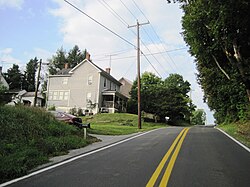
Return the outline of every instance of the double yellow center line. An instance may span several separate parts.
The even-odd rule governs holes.
[[[170,148],[165,155],[158,166],[150,179],[147,184],[146,187],[153,187],[159,176],[165,164],[173,151],[174,149],[174,153],[173,153],[162,178],[159,186],[162,187],[163,187],[167,186],[171,173],[172,170],[183,142],[187,133],[189,130],[189,128],[184,128],[179,134],[175,140],[174,141]],[[177,147],[176,145],[177,143]]]

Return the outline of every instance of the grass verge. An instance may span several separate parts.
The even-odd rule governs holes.
[[[249,148],[250,148],[250,121],[247,121],[243,122],[239,122],[227,124],[225,123],[221,125],[217,126],[221,129],[239,141],[245,145]]]
[[[114,114],[109,113],[106,113],[102,114],[98,114],[93,116],[89,116],[83,117],[83,122],[90,122],[91,124],[91,129],[89,129],[88,133],[107,135],[124,135],[133,133],[146,131],[158,128],[165,127],[166,127],[166,123],[161,123],[143,122],[142,120],[142,129],[138,129],[138,122],[137,115],[124,113],[112,113]]]
[[[91,143],[93,139],[84,140],[84,132],[74,127],[56,120],[53,116],[42,109],[38,108],[20,106],[16,107],[8,106],[0,106],[0,157],[0,183],[19,177],[28,173],[28,171],[36,167],[49,161],[49,157],[65,154],[68,150],[83,147]]]

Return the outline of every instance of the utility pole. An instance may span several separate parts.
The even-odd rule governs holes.
[[[37,101],[37,96],[40,83],[39,80],[40,82],[39,78],[40,80],[40,73],[41,69],[42,59],[40,59],[38,70],[37,81],[36,89],[35,90],[34,103],[34,107],[36,107]]]
[[[140,44],[139,27],[143,25],[149,24],[149,20],[147,23],[142,23],[140,24],[137,19],[137,23],[136,25],[128,26],[128,28],[135,27],[137,27],[137,77],[138,75],[137,79],[138,85],[137,84],[138,90],[138,129],[141,129],[141,87],[140,70]]]

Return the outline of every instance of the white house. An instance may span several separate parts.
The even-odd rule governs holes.
[[[69,112],[70,109],[75,108],[80,108],[84,111],[89,112],[94,114],[100,112],[104,107],[109,113],[120,112],[126,112],[126,104],[128,98],[120,92],[120,88],[122,85],[120,82],[110,75],[110,68],[107,68],[106,71],[103,70],[91,61],[88,54],[86,59],[84,60],[72,69],[70,69],[66,64],[64,69],[60,71],[55,75],[49,75],[48,79],[47,92],[47,107],[54,106],[56,107],[56,110],[61,111]]]
[[[28,92],[25,90],[11,90],[13,91],[9,91],[8,94],[12,95],[12,99],[11,102],[8,103],[8,105],[15,105],[19,103],[20,103],[27,106],[34,106],[34,104],[35,92]],[[43,107],[45,102],[45,100],[42,94],[43,93],[38,92],[37,97],[37,105],[35,106],[42,107]]]

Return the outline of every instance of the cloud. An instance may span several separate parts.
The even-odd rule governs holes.
[[[43,63],[45,63],[49,60],[48,59],[52,57],[52,55],[53,55],[55,54],[51,52],[46,50],[46,49],[39,48],[35,48],[34,47],[33,52],[29,53],[26,53],[27,59],[32,59],[36,57],[39,59],[42,59]]]
[[[11,48],[6,48],[1,50],[0,51],[0,64],[3,68],[3,71],[7,71],[8,68],[9,70],[10,66],[11,68],[13,64],[16,64],[20,66],[21,67],[24,65],[20,62],[22,61],[12,56],[13,49]]]
[[[24,0],[0,0],[0,8],[11,8],[20,9],[18,10],[22,9],[22,6],[24,2]]]

